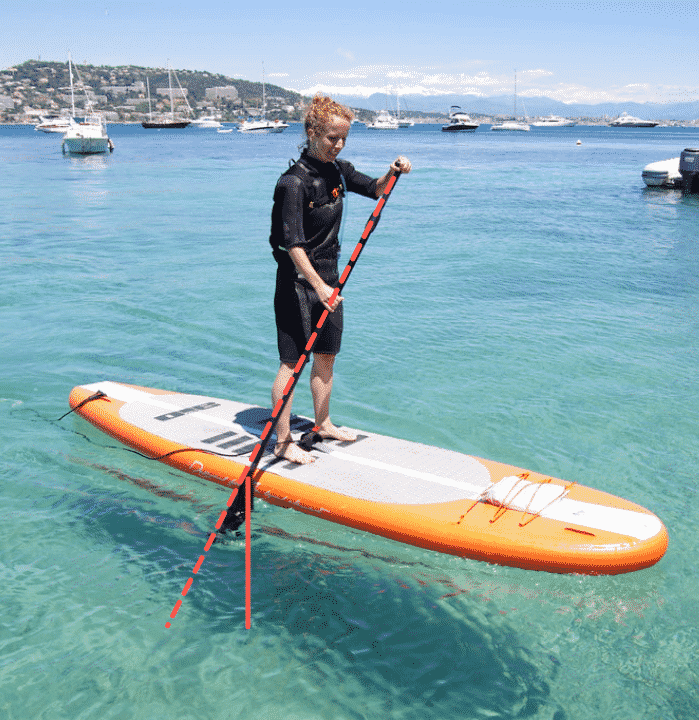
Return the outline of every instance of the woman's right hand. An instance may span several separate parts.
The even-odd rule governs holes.
[[[343,297],[338,294],[331,303],[330,300],[335,290],[335,289],[326,284],[321,282],[316,288],[314,288],[321,302],[328,311],[334,312],[342,301]]]

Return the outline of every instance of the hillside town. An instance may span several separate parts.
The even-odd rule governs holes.
[[[216,115],[223,121],[235,121],[260,114],[262,110],[262,84],[199,71],[177,71],[129,66],[111,67],[73,64],[73,94],[68,63],[30,61],[0,71],[0,122],[6,124],[34,124],[46,115],[71,114],[74,103],[76,115],[82,115],[88,102],[110,122],[129,123],[141,122],[151,114],[170,112],[192,117],[208,114]],[[304,98],[297,93],[269,84],[266,88],[266,113],[268,117],[289,121],[300,120]]]

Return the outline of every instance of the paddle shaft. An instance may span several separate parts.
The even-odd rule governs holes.
[[[251,479],[277,425],[282,412],[290,399],[317,340],[319,334],[329,314],[329,310],[325,309],[308,341],[303,353],[299,359],[280,399],[272,411],[272,415],[261,434],[260,441],[253,450],[249,459],[249,465],[245,468],[238,481],[238,488],[229,499],[229,509],[225,517],[220,519],[216,529],[237,529],[242,523],[242,517],[246,517],[246,530],[247,548],[249,549],[248,529],[250,513],[252,509],[252,496]],[[338,285],[329,299],[328,304],[332,304],[344,287],[369,237],[378,223],[382,210],[401,174],[397,173],[391,176],[375,208],[367,222],[362,235],[340,277]],[[246,488],[244,504],[240,496],[239,491],[244,482]]]

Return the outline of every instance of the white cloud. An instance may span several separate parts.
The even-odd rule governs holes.
[[[342,48],[338,48],[336,51],[338,55],[352,62],[355,62],[355,58],[354,54],[350,51]]]
[[[363,65],[336,72],[322,71],[294,83],[294,89],[306,95],[312,95],[317,92],[366,98],[376,93],[381,94],[435,96],[451,94],[485,96],[512,95],[514,88],[514,73],[495,74],[484,70],[471,74],[434,67],[413,67],[401,65]],[[583,86],[578,84],[557,82],[555,73],[544,68],[517,70],[517,91],[523,97],[545,96],[567,104],[579,103],[592,104],[629,101],[640,102],[654,101],[658,102],[687,101],[687,95],[693,95],[692,100],[697,99],[699,91],[673,86],[652,86],[646,83],[636,83],[604,88]]]

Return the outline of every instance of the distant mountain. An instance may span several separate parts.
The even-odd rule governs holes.
[[[597,104],[566,104],[547,97],[523,97],[518,95],[517,104],[518,116],[526,114],[531,117],[554,114],[566,117],[591,118],[617,117],[624,112],[649,120],[668,120],[689,121],[699,118],[699,101],[695,102],[662,104],[651,103],[620,102]],[[451,105],[459,105],[467,113],[487,115],[511,115],[513,111],[513,95],[482,97],[474,95],[460,95],[450,94],[434,96],[426,96],[425,95],[401,95],[400,102],[401,112],[409,115],[411,111],[415,112],[447,114]],[[336,99],[355,108],[363,108],[375,111],[386,108],[395,110],[396,96],[376,93],[368,97],[345,95],[336,95]]]

